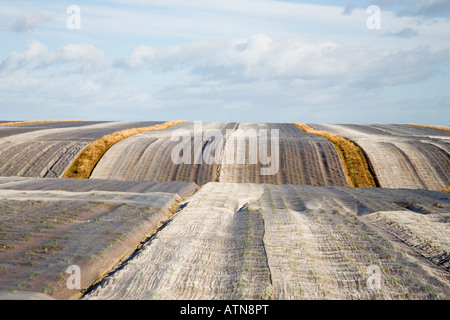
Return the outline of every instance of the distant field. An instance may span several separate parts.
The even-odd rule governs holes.
[[[202,160],[202,151],[205,146],[206,142],[202,142],[198,149],[194,149],[194,124],[186,122],[170,128],[160,131],[148,132],[135,135],[116,144],[107,152],[97,165],[92,174],[92,178],[101,179],[165,181],[193,181],[199,185],[216,180],[217,176],[218,165],[214,163],[209,165]],[[181,142],[171,140],[172,134],[177,130],[186,130],[190,133],[191,153],[191,163],[185,164],[186,163],[174,164],[171,158],[172,149]],[[203,132],[210,129],[215,129],[220,131],[224,136],[227,129],[233,129],[236,123],[203,123]],[[214,143],[222,147],[223,141],[215,141]]]
[[[49,177],[57,178],[62,176],[69,166],[76,158],[81,151],[91,142],[104,136],[121,130],[143,126],[152,126],[162,122],[108,122],[100,123],[96,122],[92,124],[85,122],[81,122],[76,124],[71,122],[63,123],[56,123],[48,123],[36,124],[22,129],[26,132],[15,132],[11,134],[10,128],[15,128],[20,126],[6,127],[0,127],[0,176]],[[2,130],[6,131],[2,136]]]
[[[6,126],[25,125],[35,124],[50,123],[54,123],[73,122],[79,122],[75,120],[35,120],[33,121],[0,121],[0,126]]]
[[[441,190],[450,185],[450,132],[436,129],[405,125],[310,125],[314,128],[331,132],[350,139],[355,142],[363,149],[374,169],[377,179],[382,187],[395,188],[403,188]]]
[[[79,127],[87,126],[104,123],[108,122],[103,122],[97,121],[99,122],[89,121],[68,121],[66,122],[56,122],[38,123],[17,125],[5,126],[0,126],[0,138],[2,138],[28,132],[50,129],[66,128]]]
[[[137,134],[146,132],[163,130],[173,126],[175,126],[183,122],[182,120],[175,120],[154,125],[142,127],[125,129],[104,136],[92,142],[83,149],[64,174],[63,178],[73,178],[84,179],[89,178],[100,160],[103,156],[112,146],[125,139]]]
[[[235,155],[233,163],[221,165],[220,171],[219,182],[265,183],[276,184],[332,185],[341,186],[347,186],[348,184],[339,156],[334,146],[327,140],[321,137],[304,132],[292,124],[264,124],[240,123],[237,129],[246,132],[252,129],[258,132],[263,129],[269,132],[272,130],[279,130],[279,171],[274,175],[261,175],[261,169],[269,165],[253,164],[249,164],[249,154],[243,159],[245,164],[239,164],[238,159],[244,156],[246,152],[255,154],[259,154],[260,141],[259,140],[257,146],[252,148],[248,142],[245,150],[237,150],[237,145],[231,150],[228,142],[224,149],[224,158],[226,158],[229,152]]]
[[[337,151],[329,141],[315,135],[306,134],[292,124],[278,124],[214,123],[203,123],[203,132],[214,129],[222,132],[224,139],[220,141],[214,141],[214,149],[218,148],[222,152],[219,163],[208,164],[201,160],[202,151],[209,141],[204,141],[197,151],[194,147],[194,123],[184,123],[163,131],[143,133],[133,136],[118,143],[111,148],[100,161],[92,173],[92,178],[103,179],[164,181],[193,181],[200,185],[210,182],[218,181],[223,182],[248,182],[281,184],[285,183],[319,185],[336,185],[347,186],[347,181]],[[244,149],[237,151],[237,143],[235,147],[235,160],[231,165],[223,162],[232,151],[227,141],[233,138],[238,129],[245,133],[251,129],[257,132],[261,129],[269,130],[276,129],[280,131],[280,144],[279,171],[274,175],[261,175],[261,168],[269,166],[259,163],[250,165],[248,153],[259,153],[259,150],[250,145],[248,141],[243,145]],[[191,135],[191,164],[174,164],[171,158],[172,149],[180,142],[171,140],[172,133],[177,129],[187,130]],[[243,164],[239,164],[237,156],[244,156]],[[227,130],[233,132],[230,136],[226,136]],[[198,158],[201,163],[197,164]]]
[[[450,131],[450,127],[446,126],[435,126],[423,125],[417,124],[407,123],[407,125],[423,127],[427,128],[438,129],[446,131]]]

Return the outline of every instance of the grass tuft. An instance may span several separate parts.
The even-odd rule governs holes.
[[[139,133],[157,130],[161,130],[178,124],[184,122],[184,120],[175,120],[149,127],[135,128],[119,131],[105,136],[93,142],[84,148],[63,176],[63,178],[68,178],[85,179],[89,178],[93,170],[101,158],[107,151],[110,148],[115,144],[126,138]]]
[[[341,159],[348,182],[350,187],[377,187],[376,180],[370,169],[368,162],[361,148],[352,141],[327,131],[320,131],[309,126],[303,123],[293,122],[294,126],[295,125],[305,132],[318,135],[330,141],[335,147]]]

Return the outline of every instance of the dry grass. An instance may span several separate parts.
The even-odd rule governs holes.
[[[436,126],[424,125],[417,124],[411,123],[406,123],[406,125],[415,126],[421,127],[428,128],[436,129],[450,132],[450,129],[448,128]]]
[[[126,138],[139,133],[157,130],[161,130],[178,124],[184,122],[184,120],[175,120],[149,127],[135,128],[119,131],[105,136],[93,142],[83,149],[79,156],[75,160],[63,176],[65,178],[70,178],[85,179],[89,178],[93,170],[98,162],[108,149],[112,147],[113,145]]]
[[[441,192],[450,193],[450,186],[447,186],[447,187],[439,191]]]
[[[46,123],[53,122],[68,122],[79,121],[83,121],[81,120],[34,120],[30,121],[24,121],[14,122],[0,123],[0,126],[11,126],[15,125],[32,124]]]
[[[368,162],[361,148],[352,141],[335,134],[325,131],[319,131],[303,123],[292,122],[304,132],[318,135],[330,141],[336,148],[341,159],[344,169],[344,171],[348,179],[349,186],[354,187],[377,187],[376,180],[370,169]]]

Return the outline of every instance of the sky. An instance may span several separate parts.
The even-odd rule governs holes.
[[[0,120],[26,120],[59,119],[134,121],[143,120],[233,121],[244,122],[369,123],[417,123],[435,125],[450,125],[450,0],[374,0],[350,1],[212,0],[18,1],[0,1]]]

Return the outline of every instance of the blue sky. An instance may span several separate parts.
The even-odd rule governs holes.
[[[252,0],[166,0],[96,1],[0,1],[0,120],[65,119],[100,120],[165,120],[178,119],[212,121],[337,123],[400,123],[411,122],[450,126],[450,4],[449,0],[298,1]],[[370,30],[366,25],[371,15],[366,9],[371,5],[378,5],[381,10],[381,29]],[[68,29],[66,23],[70,15],[65,11],[71,4],[80,7],[80,29]]]

